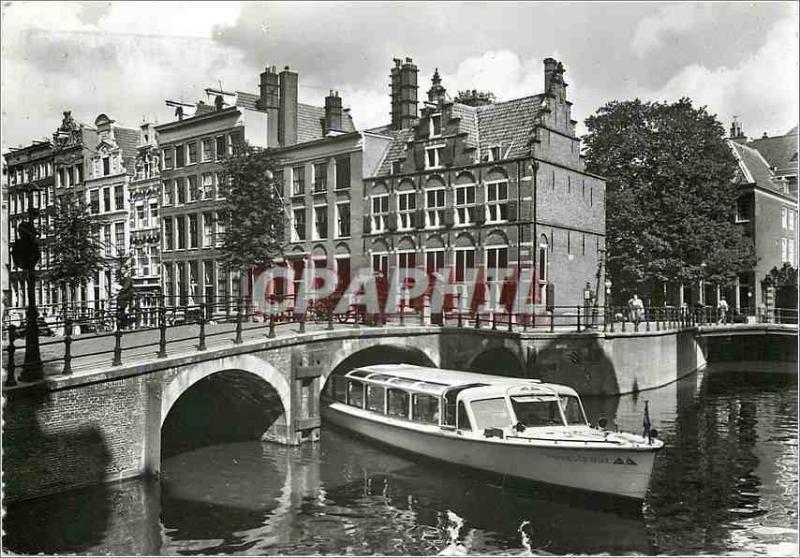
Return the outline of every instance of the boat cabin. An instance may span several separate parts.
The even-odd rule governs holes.
[[[486,432],[513,426],[536,427],[584,426],[588,424],[578,394],[569,387],[553,384],[545,384],[533,379],[509,378],[475,373],[414,366],[402,364],[369,366],[353,370],[342,376],[335,376],[329,384],[327,396],[334,401],[379,415],[423,425],[433,425],[448,429]]]

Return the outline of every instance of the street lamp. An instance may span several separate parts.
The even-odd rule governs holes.
[[[614,313],[611,294],[612,281],[607,278],[604,283],[606,296],[605,301],[606,306],[610,309],[607,314],[613,322],[614,317]]]
[[[27,194],[28,204],[28,219],[20,224],[18,228],[18,237],[15,241],[11,250],[15,265],[26,271],[28,302],[26,316],[26,332],[25,355],[23,370],[21,377],[22,381],[35,381],[43,378],[39,341],[38,322],[38,311],[35,298],[35,268],[41,257],[41,253],[37,231],[34,224],[34,218],[38,210],[34,211],[33,202],[33,194],[42,190],[32,181],[28,186],[19,189]]]

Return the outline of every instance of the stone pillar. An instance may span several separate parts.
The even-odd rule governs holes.
[[[770,285],[765,288],[765,309],[764,318],[767,323],[775,323],[775,286]]]
[[[145,387],[147,400],[147,414],[145,418],[146,426],[145,452],[143,466],[144,472],[149,475],[159,476],[161,467],[161,416],[162,394],[163,384],[159,381],[154,380],[146,383]]]

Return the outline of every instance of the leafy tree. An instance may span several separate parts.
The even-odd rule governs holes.
[[[71,290],[93,278],[97,272],[103,268],[105,263],[102,246],[96,233],[98,225],[96,217],[90,214],[84,202],[76,196],[65,194],[56,198],[52,213],[52,224],[48,231],[48,244],[51,254],[51,263],[44,275],[45,280]]]
[[[455,102],[475,107],[492,104],[496,101],[495,95],[490,91],[479,91],[474,89],[472,90],[459,90],[453,102]]]
[[[738,165],[724,139],[724,127],[703,107],[695,109],[690,99],[683,98],[676,102],[613,101],[602,107],[585,121],[588,132],[584,139],[587,171],[606,177],[606,203],[608,272],[614,282],[616,294],[626,296],[638,290],[653,293],[660,292],[665,283],[693,284],[702,279],[725,286],[734,282],[738,273],[752,270],[756,260],[752,242],[734,222],[735,203],[738,193],[733,180]]]
[[[797,269],[793,267],[790,263],[785,262],[781,268],[773,267],[767,274],[761,282],[766,286],[773,286],[777,288],[783,288],[788,287],[793,288],[797,288]]]
[[[225,160],[219,185],[225,198],[220,216],[225,226],[220,252],[222,262],[226,269],[250,273],[257,267],[271,267],[274,258],[282,256],[283,252],[285,217],[281,188],[275,179],[276,162],[267,150],[247,145],[240,147],[235,154]]]

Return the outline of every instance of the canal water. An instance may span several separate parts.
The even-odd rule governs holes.
[[[526,554],[797,554],[798,436],[796,379],[785,376],[705,371],[659,389],[626,396],[584,401],[592,422],[603,416],[624,430],[641,431],[643,404],[649,400],[652,422],[667,445],[657,458],[650,493],[642,506],[626,506],[576,493],[565,494],[529,483],[517,483],[409,457],[352,437],[349,433],[323,427],[320,443],[290,449],[254,441],[205,447],[167,458],[161,480],[133,480],[11,505],[4,519],[4,549],[22,553],[163,554],[352,554],[361,555]]]

